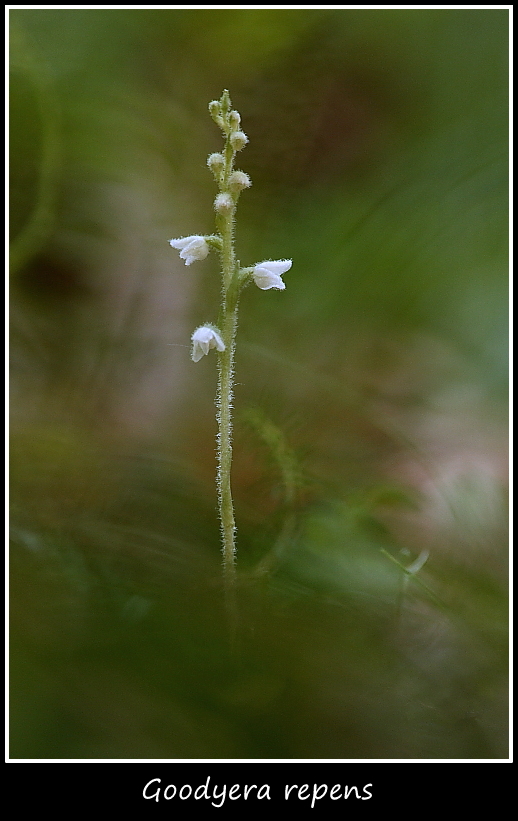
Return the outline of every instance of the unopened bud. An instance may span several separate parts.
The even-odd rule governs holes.
[[[238,130],[241,120],[240,114],[237,111],[233,110],[229,114],[229,123],[233,131],[234,130]]]
[[[212,170],[216,177],[220,174],[224,167],[224,158],[222,154],[215,152],[208,157],[207,162],[208,167]]]
[[[230,141],[232,148],[236,151],[241,150],[248,142],[248,138],[244,132],[240,131],[235,131],[230,137]]]
[[[214,121],[220,128],[224,128],[224,123],[221,114],[221,107],[220,102],[214,100],[209,103],[209,111]]]
[[[221,214],[227,214],[231,212],[234,207],[234,203],[231,196],[227,193],[220,193],[216,198],[214,203],[214,207],[217,212]]]
[[[237,170],[230,175],[228,180],[228,184],[230,189],[233,193],[237,193],[251,186],[251,181],[249,176],[244,172]]]
[[[221,110],[223,115],[225,115],[230,111],[231,107],[231,102],[228,90],[225,89],[222,94],[220,100]]]

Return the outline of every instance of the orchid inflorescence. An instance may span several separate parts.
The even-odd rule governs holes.
[[[291,268],[292,260],[267,260],[248,267],[241,267],[235,255],[234,244],[235,215],[240,193],[251,186],[250,177],[244,171],[234,168],[235,155],[247,145],[248,138],[241,128],[241,118],[238,112],[232,109],[228,91],[224,91],[220,100],[209,103],[209,111],[214,121],[222,130],[225,142],[223,151],[210,154],[206,163],[213,174],[219,189],[214,201],[216,220],[216,233],[209,235],[193,235],[169,241],[171,246],[180,252],[180,258],[188,265],[206,258],[212,249],[220,254],[222,274],[222,300],[217,324],[207,323],[200,326],[193,332],[191,356],[196,363],[213,349],[217,351],[219,376],[217,393],[218,449],[218,465],[217,480],[220,518],[222,532],[225,575],[228,590],[235,576],[235,526],[230,483],[230,473],[232,454],[232,420],[231,416],[235,343],[239,297],[243,288],[253,281],[260,290],[285,290],[285,284],[281,277]]]
[[[215,199],[214,206],[217,214],[233,218],[240,192],[251,186],[250,177],[244,171],[232,169],[235,153],[243,148],[248,142],[248,138],[240,128],[241,119],[239,113],[230,109],[230,101],[228,92],[224,92],[220,101],[214,101],[209,104],[209,109],[214,120],[220,127],[227,139],[226,153],[213,153],[209,155],[207,163],[220,187],[220,191]],[[268,260],[247,268],[240,268],[236,273],[240,289],[252,281],[262,290],[276,289],[285,290],[285,284],[280,277],[291,268],[292,260]],[[222,252],[224,242],[223,235],[194,235],[169,241],[170,245],[177,250],[187,266],[196,261],[206,259],[212,246]],[[219,343],[210,345],[203,353],[208,353],[210,348],[215,347],[220,353],[225,349],[221,334],[215,326],[209,324],[196,329],[191,338],[193,343],[192,357],[195,362],[201,359],[199,341],[201,332],[205,327],[207,339],[211,334],[216,334]]]

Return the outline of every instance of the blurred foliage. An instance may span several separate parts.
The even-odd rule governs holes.
[[[507,757],[507,503],[506,499],[508,11],[500,9],[34,9],[11,9],[10,167],[11,303],[11,756],[18,758],[498,758]],[[234,483],[238,529],[238,649],[230,654],[224,610],[214,483],[214,356],[193,366],[188,357],[191,328],[213,318],[220,288],[213,258],[186,270],[166,243],[170,237],[212,231],[214,186],[204,160],[220,143],[206,107],[228,87],[251,142],[239,159],[254,184],[240,202],[237,242],[242,262],[291,257],[285,293],[245,291],[238,339]]]

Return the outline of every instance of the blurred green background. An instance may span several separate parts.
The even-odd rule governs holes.
[[[504,10],[238,9],[234,10],[36,9],[11,9],[10,147],[11,151],[11,756],[16,758],[335,759],[503,758],[507,756],[507,210],[508,12]],[[167,242],[171,237],[212,232],[215,187],[205,159],[222,144],[206,106],[227,87],[251,142],[238,158],[254,185],[240,200],[236,247],[243,266],[265,259],[293,258],[284,293],[247,288],[241,304],[236,373],[234,491],[238,529],[238,647],[230,653],[224,612],[214,474],[216,361],[213,355],[193,365],[188,345],[193,327],[216,318],[220,280],[215,256],[186,268]]]

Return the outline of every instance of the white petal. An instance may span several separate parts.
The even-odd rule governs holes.
[[[256,265],[256,271],[258,268],[265,269],[272,274],[281,275],[287,272],[291,268],[292,264],[292,260],[277,260],[273,261],[269,260]]]
[[[185,260],[185,264],[188,265],[195,261],[205,259],[208,254],[210,249],[204,236],[194,235],[189,237],[169,240],[169,242],[172,247],[180,251],[180,258]]]
[[[207,326],[202,326],[195,330],[192,336],[193,342],[197,343],[203,346],[208,346],[213,336],[214,332]]]
[[[203,356],[204,355],[202,350],[201,349],[198,345],[194,344],[192,350],[191,357],[194,362],[198,362]]]
[[[221,337],[220,336],[217,332],[213,331],[213,337],[214,345],[219,352],[221,352],[225,350],[225,345]]]
[[[174,249],[178,250],[182,250],[185,246],[187,244],[191,241],[192,237],[186,237],[188,238],[172,239],[168,242]]]
[[[265,290],[272,289],[272,288],[281,290],[285,289],[285,285],[280,276],[266,272],[261,271],[258,273],[254,273],[253,277],[256,284],[260,289]]]

